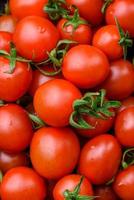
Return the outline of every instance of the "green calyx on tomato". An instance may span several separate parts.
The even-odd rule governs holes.
[[[113,1],[114,0],[104,0],[104,3],[102,7],[101,12],[104,14],[107,8]]]
[[[74,110],[70,116],[70,125],[71,125],[76,128],[81,129],[93,129],[95,128],[85,121],[84,116],[84,115],[91,116],[98,118],[104,119],[104,120],[115,115],[115,112],[110,110],[110,108],[117,108],[121,106],[121,103],[118,101],[109,101],[105,99],[106,93],[107,92],[103,89],[102,88],[99,92],[91,93],[89,92],[87,93],[79,100],[74,101],[73,106],[73,110]]]
[[[33,123],[34,129],[38,129],[42,127],[46,126],[46,125],[43,120],[41,120],[38,116],[34,114],[28,113],[29,117],[32,121]]]
[[[121,165],[122,163],[122,168],[125,169],[130,166],[133,165],[134,165],[134,148],[130,148],[126,150],[125,151],[123,155],[122,161]]]

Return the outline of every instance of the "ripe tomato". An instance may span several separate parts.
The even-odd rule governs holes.
[[[26,93],[30,85],[32,78],[32,72],[31,68],[29,68],[28,64],[23,62],[16,62],[16,65],[14,70],[13,73],[9,73],[10,67],[10,61],[7,59],[1,56],[0,57],[0,99],[10,102],[12,101],[16,101],[18,99]]]
[[[0,50],[4,50],[8,52],[10,52],[10,44],[12,41],[12,34],[8,32],[0,31]]]
[[[91,182],[92,183],[97,185],[99,184],[103,184],[107,182],[112,179],[112,178],[116,173],[119,167],[121,158],[121,148],[116,139],[114,136],[106,134],[103,134],[92,139],[88,142],[86,144],[83,148],[81,152],[78,169],[80,173],[81,174],[87,177]]]
[[[13,36],[13,40],[17,50],[21,56],[22,56],[35,62],[40,62],[48,58],[48,56],[47,52],[51,51],[56,45],[59,39],[59,35],[58,31],[54,25],[48,20],[42,17],[36,16],[28,16],[23,19],[17,24],[15,32]]]
[[[121,26],[124,30],[129,32],[133,38],[134,36],[134,1],[132,0],[117,0],[113,1],[107,9],[106,12],[106,20],[107,24],[115,24],[115,15],[119,21],[119,22]]]
[[[46,185],[43,179],[33,170],[29,168],[25,167],[17,167],[8,171],[4,177],[2,182],[1,189],[1,194],[2,200],[31,200],[29,199],[36,200],[44,200],[46,196]]]
[[[81,18],[82,17],[88,21],[90,21],[88,22],[94,25],[98,25],[102,22],[103,16],[102,12],[101,11],[102,6],[103,4],[103,0],[78,0],[80,1],[76,0],[66,0],[66,1],[69,6],[72,5],[76,5],[74,6],[78,7]]]
[[[47,5],[48,0],[27,0],[29,1],[25,0],[10,0],[9,3],[10,10],[12,15],[16,17],[16,18],[20,20],[21,19],[27,16],[35,15],[38,16],[45,17],[48,15],[43,11],[43,7],[44,7],[46,3]]]
[[[134,166],[129,166],[129,167],[119,173],[116,178],[113,186],[115,191],[119,197],[123,200],[133,200],[134,198]]]
[[[118,198],[111,187],[107,186],[99,186],[95,188],[95,196],[99,196],[96,198],[99,200],[120,200]]]
[[[120,38],[119,32],[116,26],[117,25],[106,25],[108,26],[104,26],[99,29],[94,35],[93,40],[93,45],[101,50],[107,55],[110,60],[113,60],[121,58],[123,55],[123,49],[118,42],[119,42]]]
[[[81,176],[77,174],[70,174],[72,175],[68,175],[64,177],[58,181],[54,188],[53,193],[54,200],[65,200],[64,193],[67,189],[69,192],[73,192],[76,187],[80,182],[81,178]],[[93,196],[93,191],[92,186],[88,179],[86,178],[84,178],[82,183],[80,187],[80,190],[79,195],[86,196]]]
[[[2,15],[4,16],[0,16],[0,31],[11,32],[9,33],[14,33],[16,26],[17,22],[16,18],[15,18],[11,15]]]
[[[134,107],[129,107],[131,108],[127,108],[120,112],[117,116],[115,123],[115,134],[119,141],[123,146],[129,147],[133,147],[134,145],[134,133],[133,135],[134,131]]]
[[[122,59],[118,60],[111,62],[110,67],[110,73],[106,80],[102,84],[100,87],[106,89],[107,93],[107,97],[110,99],[122,100],[123,99],[129,96],[134,90],[134,70],[133,66],[130,62],[126,60],[126,61]]]
[[[69,124],[69,118],[73,110],[73,109],[72,105],[75,100],[81,98],[81,94],[79,90],[71,83],[65,80],[61,79],[55,79],[50,81],[40,86],[37,90],[34,97],[34,107],[37,114],[41,119],[49,125],[57,127],[60,127],[65,126]]]
[[[0,154],[0,168],[3,173],[6,173],[9,169],[19,166],[28,166],[30,162],[28,158],[28,157],[25,152],[18,153],[16,154],[12,154],[6,153],[1,151]]]
[[[118,110],[118,112],[120,112],[125,109],[130,107],[134,107],[134,97],[133,96],[129,96],[129,97],[125,99],[121,102],[121,106]]]
[[[33,166],[40,175],[48,179],[58,179],[72,172],[76,165],[78,161],[80,151],[80,147],[78,139],[74,133],[70,128],[57,128],[45,127],[40,129],[35,133],[35,134],[32,140],[30,150],[30,155]]]
[[[92,88],[99,84],[106,79],[107,76],[109,72],[109,63],[107,58],[104,53],[95,47],[87,45],[77,45],[77,46],[70,49],[65,56],[63,60],[62,71],[65,78],[70,81],[77,86],[81,88]]]
[[[30,143],[33,135],[32,126],[31,122],[25,110],[19,106],[15,104],[7,104],[7,105],[0,107],[0,149],[7,152],[14,153],[19,152],[25,149]]]

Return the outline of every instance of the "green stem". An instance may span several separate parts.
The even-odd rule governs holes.
[[[130,166],[134,164],[134,148],[130,148],[126,150],[125,151],[123,155],[122,161],[122,165],[123,169],[128,168],[126,167]],[[127,156],[130,155],[129,158],[129,162],[125,161]],[[130,154],[131,152],[131,156]]]
[[[104,14],[105,13],[107,8],[113,1],[114,0],[104,0],[104,3],[102,7],[101,12]]]
[[[43,120],[40,119],[40,118],[33,114],[29,113],[28,112],[29,117],[32,121],[38,125],[38,126],[33,127],[37,129],[45,126],[46,126],[46,125]]]

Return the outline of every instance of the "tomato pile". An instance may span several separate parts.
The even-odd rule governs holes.
[[[102,200],[134,200],[134,85],[134,48],[133,44],[134,34],[134,0],[14,0],[10,0],[5,5],[5,10],[0,16],[0,196],[1,200],[91,200],[95,199]]]

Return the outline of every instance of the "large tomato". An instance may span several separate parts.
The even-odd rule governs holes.
[[[0,31],[0,50],[4,50],[8,52],[10,52],[10,44],[12,41],[12,34],[8,32]]]
[[[32,140],[30,150],[30,155],[33,166],[40,175],[48,179],[58,179],[72,172],[76,165],[78,161],[80,151],[80,147],[79,142],[76,136],[73,131],[69,128],[57,128],[46,127],[39,129],[35,134]]]
[[[16,45],[16,48],[20,55],[35,62],[40,62],[48,58],[48,54],[47,53],[53,49],[56,45],[59,39],[59,35],[58,31],[54,25],[48,20],[42,17],[36,16],[28,16],[23,19],[17,24],[15,32],[13,36],[13,40],[15,45]]]
[[[1,16],[0,17],[0,31],[11,32],[9,33],[14,33],[16,26],[17,22],[16,18],[15,18],[11,15],[3,15]]]

